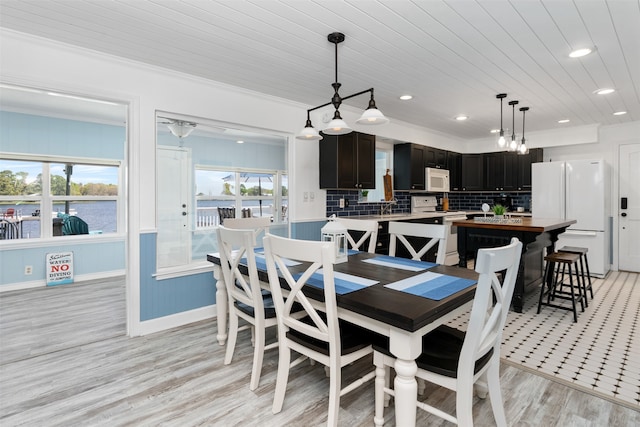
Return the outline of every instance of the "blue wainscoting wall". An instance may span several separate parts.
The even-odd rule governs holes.
[[[157,281],[153,275],[156,271],[156,252],[157,234],[153,232],[140,234],[140,320],[144,321],[187,311],[213,305],[217,302],[215,298],[216,286],[212,273],[208,272]]]

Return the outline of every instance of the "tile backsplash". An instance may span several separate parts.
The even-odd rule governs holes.
[[[327,217],[332,215],[341,216],[356,216],[379,215],[382,207],[388,206],[385,202],[359,202],[359,190],[327,190],[326,211]],[[483,203],[494,204],[493,199],[499,196],[511,196],[513,207],[523,207],[527,213],[531,208],[531,193],[519,192],[515,193],[477,192],[455,192],[448,193],[449,201],[449,210],[472,211],[480,211]],[[391,206],[391,213],[411,213],[411,196],[415,194],[427,194],[425,193],[412,193],[408,191],[394,191],[394,196],[397,202]],[[348,200],[348,207],[340,208],[340,199]],[[444,193],[432,193],[428,195],[436,196],[439,202]],[[441,210],[441,205],[436,209]]]

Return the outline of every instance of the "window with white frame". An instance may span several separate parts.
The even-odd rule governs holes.
[[[377,146],[375,154],[375,172],[376,188],[369,191],[367,198],[369,202],[378,202],[385,201],[383,176],[386,174],[387,170],[390,170],[390,175],[394,173],[391,171],[393,159],[393,146],[384,146]]]
[[[219,225],[226,215],[233,217],[269,217],[275,223],[283,223],[288,221],[288,175],[281,171],[247,170],[230,170],[201,166],[196,166],[195,174],[196,200],[197,207],[196,228],[204,228]]]
[[[20,158],[13,156],[9,158],[0,158],[0,218],[13,223],[18,232],[11,237],[20,239],[71,235],[117,233],[119,226],[119,206],[120,166],[119,162],[102,162],[97,160],[75,159],[42,159],[26,156]]]

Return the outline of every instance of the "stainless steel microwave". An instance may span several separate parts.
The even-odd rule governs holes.
[[[426,168],[425,182],[426,190],[430,192],[450,192],[450,179],[449,170],[444,169],[432,168]]]

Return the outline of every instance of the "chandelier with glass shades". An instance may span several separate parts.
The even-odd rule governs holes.
[[[520,141],[517,139],[515,131],[515,106],[519,104],[519,101],[515,100],[509,101],[508,105],[512,106],[512,134],[509,142],[505,139],[504,134],[502,108],[503,99],[507,97],[507,94],[502,93],[495,96],[500,99],[501,105],[500,109],[501,113],[499,136],[498,139],[497,144],[500,149],[505,149],[508,151],[515,152],[518,154],[526,154],[530,152],[526,144],[526,140],[524,135],[525,129],[525,112],[529,110],[529,107],[521,107],[519,110],[523,113],[522,136]]]
[[[339,111],[339,107],[343,101],[369,92],[372,94],[367,108],[362,115],[355,123],[365,125],[376,125],[390,122],[376,106],[374,96],[374,89],[370,88],[366,90],[343,97],[340,96],[339,89],[341,85],[338,81],[338,44],[345,40],[345,34],[338,32],[334,32],[327,36],[328,41],[335,44],[335,82],[330,85],[334,88],[334,94],[331,101],[307,110],[307,118],[305,126],[301,132],[296,137],[297,139],[314,140],[319,140],[323,138],[313,126],[310,119],[310,112],[330,105],[334,106],[335,110],[333,118],[321,132],[330,135],[341,135],[350,133],[352,130],[342,118]]]

